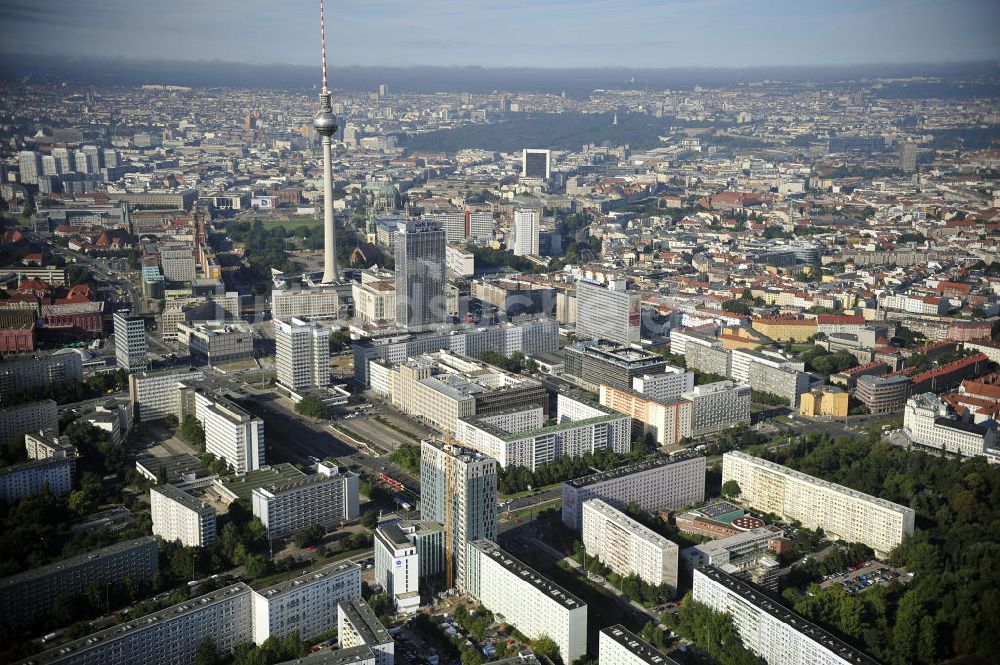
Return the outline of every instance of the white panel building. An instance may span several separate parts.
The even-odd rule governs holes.
[[[585,654],[587,647],[587,604],[512,556],[490,540],[477,540],[469,544],[468,553],[467,592],[494,613],[502,615],[506,621],[530,639],[536,639],[542,635],[548,635],[558,646],[563,662],[571,663]]]
[[[637,290],[628,290],[626,279],[612,281],[606,285],[585,281],[578,281],[576,289],[577,311],[576,330],[578,337],[605,340],[625,345],[639,343],[641,336],[641,293]]]
[[[700,385],[682,395],[684,399],[692,402],[690,432],[694,437],[743,424],[749,425],[751,421],[750,407],[752,390],[750,386],[735,383],[731,381],[721,381],[713,383]]]
[[[341,649],[364,647],[370,648],[376,659],[376,665],[394,665],[394,641],[369,605],[360,598],[339,602],[338,607],[338,641]]]
[[[601,629],[598,644],[599,652],[598,659],[601,665],[677,665],[676,661],[670,658],[620,624]]]
[[[335,466],[325,462],[317,464],[318,473],[279,484],[253,489],[251,497],[253,514],[259,518],[267,530],[269,540],[274,540],[292,535],[300,530],[313,525],[319,525],[330,530],[359,515],[359,478],[357,474],[346,470],[342,472]]]
[[[628,452],[631,445],[631,418],[607,408],[582,402],[561,394],[557,398],[557,422],[546,426],[541,407],[498,414],[460,419],[456,428],[456,437],[459,442],[495,458],[501,466],[523,466],[533,470],[539,465],[564,457],[576,457],[607,448],[621,454]]]
[[[216,395],[210,395],[197,388],[194,392],[195,416],[202,425],[205,435],[206,451],[215,455],[237,473],[245,473],[259,468],[264,465],[265,459],[264,424],[262,419],[252,415],[226,398]]]
[[[694,374],[679,368],[667,365],[662,373],[632,378],[632,388],[650,399],[665,403],[675,402],[680,399],[682,394],[694,390]]]
[[[145,372],[147,368],[147,346],[144,319],[127,313],[119,312],[113,315],[113,325],[115,345],[115,352],[117,365],[131,373],[138,372]]]
[[[295,319],[285,321],[275,318],[273,322],[275,331],[277,381],[283,386],[292,391],[297,391],[328,386],[330,382],[329,328]]]
[[[744,646],[770,665],[877,665],[875,660],[778,603],[746,583],[714,567],[705,567],[694,570],[692,595],[694,600],[709,606],[716,611],[730,614]]]
[[[587,553],[597,558],[619,575],[626,576],[634,573],[643,581],[654,586],[664,584],[676,590],[678,581],[678,557],[679,549],[677,545],[597,498],[583,502],[582,542]]]
[[[205,377],[201,370],[190,368],[182,368],[129,375],[129,391],[136,420],[146,422],[163,418],[171,414],[181,420],[182,414],[181,382],[201,381]]]
[[[337,628],[339,602],[361,598],[361,566],[348,561],[330,565],[253,593],[253,612],[252,631],[253,641],[259,645],[271,635],[280,639],[291,634],[297,634],[303,641]]]
[[[539,211],[534,209],[515,210],[513,224],[513,253],[517,256],[524,256],[531,255],[536,257],[539,253],[539,242],[540,220]]]
[[[850,542],[861,542],[873,548],[878,554],[885,555],[901,542],[905,535],[913,532],[915,513],[913,509],[839,485],[822,480],[766,460],[748,455],[739,451],[724,453],[722,483],[733,479],[739,484],[741,501],[754,510],[778,515],[784,519],[799,521],[808,528],[822,527],[828,535]]]
[[[192,496],[170,484],[160,484],[150,488],[150,501],[153,534],[159,536],[168,542],[177,542],[186,547],[208,547],[216,541],[216,512],[211,505]]]
[[[575,479],[562,483],[562,522],[568,526],[578,530],[582,528],[583,503],[592,498],[599,498],[613,507],[622,508],[630,501],[634,501],[645,511],[678,508],[705,500],[706,457],[691,455],[680,455],[654,459]]]

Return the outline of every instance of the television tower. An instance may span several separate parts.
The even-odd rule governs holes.
[[[327,85],[327,62],[326,55],[324,1],[320,0],[321,37],[322,51],[322,88],[320,96],[321,106],[313,121],[314,128],[322,137],[324,194],[324,269],[322,284],[330,284],[339,282],[339,274],[336,255],[336,233],[333,215],[332,153],[331,136],[337,132],[337,121],[332,111],[330,92]]]

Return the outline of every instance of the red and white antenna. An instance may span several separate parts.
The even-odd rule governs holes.
[[[325,35],[325,25],[324,0],[320,0],[321,35],[322,55],[322,94],[328,94],[327,79],[327,61]]]

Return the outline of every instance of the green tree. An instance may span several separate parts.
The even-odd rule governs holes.
[[[378,517],[377,513],[373,510],[367,510],[361,517],[361,524],[365,527],[371,529],[376,526],[378,521]]]
[[[261,577],[268,573],[270,567],[270,563],[264,556],[252,554],[247,556],[244,565],[243,563],[244,572],[247,578],[252,579]]]
[[[351,338],[349,334],[342,331],[335,331],[330,335],[329,344],[330,352],[334,354],[341,353],[350,346]]]
[[[195,446],[200,452],[204,452],[205,448],[205,431],[200,421],[194,415],[187,415],[178,429],[178,433],[182,439]]]
[[[738,498],[741,494],[741,489],[739,483],[735,480],[730,479],[723,484],[721,490],[722,495],[728,498]]]
[[[530,646],[533,652],[538,656],[542,656],[551,659],[559,658],[559,651],[558,646],[551,637],[542,633],[539,637],[531,641]]]
[[[219,661],[219,657],[215,642],[211,637],[204,637],[198,645],[195,655],[195,665],[216,665]]]
[[[326,416],[326,407],[321,400],[317,397],[310,395],[304,398],[294,405],[295,411],[301,415],[313,418],[320,418]]]
[[[326,533],[326,529],[317,524],[314,524],[302,529],[294,534],[293,539],[294,544],[299,548],[303,548],[316,545],[321,542]]]

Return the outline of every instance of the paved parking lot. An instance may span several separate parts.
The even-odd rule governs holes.
[[[826,588],[840,585],[850,594],[858,593],[878,584],[886,584],[894,580],[898,581],[904,584],[912,580],[912,574],[908,573],[903,569],[884,564],[875,560],[864,562],[857,566],[852,566],[855,570],[847,569],[827,576],[821,583],[821,587]]]

